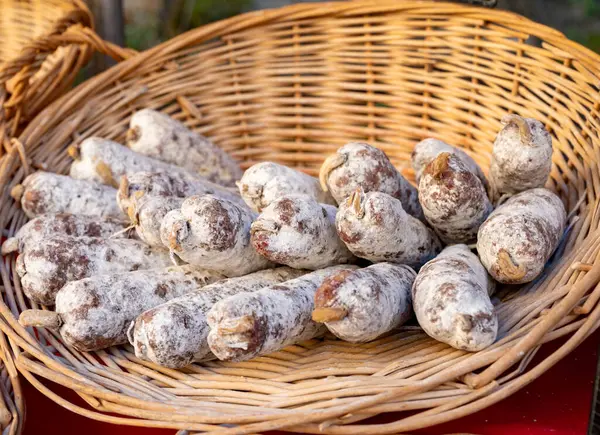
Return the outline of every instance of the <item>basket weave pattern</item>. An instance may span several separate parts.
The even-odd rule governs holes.
[[[0,0],[0,21],[0,78],[0,93],[10,93],[11,97],[4,95],[2,106],[3,115],[0,120],[5,122],[17,117],[16,124],[32,117],[44,107],[63,93],[71,84],[80,68],[93,53],[90,48],[73,45],[63,48],[59,51],[52,51],[35,50],[35,57],[26,69],[14,71],[11,75],[4,72],[7,63],[18,58],[23,51],[33,51],[37,40],[53,35],[59,35],[73,25],[90,26],[92,22],[91,14],[82,2],[75,0]],[[20,103],[23,99],[27,99],[27,108],[23,109]]]
[[[24,298],[14,267],[15,257],[6,257],[0,266],[6,301],[0,307],[0,329],[9,337],[17,368],[34,386],[57,402],[80,414],[113,423],[228,433],[258,433],[275,428],[312,433],[349,434],[399,433],[462,417],[502,400],[544,373],[597,328],[600,321],[600,239],[598,204],[600,144],[600,57],[552,30],[510,13],[444,3],[381,1],[297,5],[247,14],[196,29],[122,63],[73,90],[44,111],[22,133],[0,167],[1,226],[9,236],[27,220],[7,193],[38,165],[65,174],[70,164],[65,148],[94,134],[123,142],[131,113],[145,107],[161,109],[211,138],[247,166],[270,159],[316,174],[322,159],[349,140],[363,140],[382,148],[406,177],[414,177],[408,163],[414,143],[431,135],[463,148],[487,169],[492,145],[503,115],[510,112],[543,120],[553,135],[556,153],[548,187],[560,195],[571,214],[570,228],[542,279],[526,286],[499,292],[500,339],[491,347],[474,355],[431,340],[419,328],[407,327],[374,342],[356,345],[325,337],[243,363],[212,362],[194,365],[179,371],[162,368],[137,359],[128,345],[93,353],[81,353],[65,346],[58,334],[23,329],[14,318],[32,304]],[[39,381],[45,377],[75,390],[94,410],[85,409],[61,398]],[[565,336],[569,339],[550,356],[532,368],[530,362],[541,344]],[[358,423],[381,412],[411,411],[390,424]],[[542,41],[541,47],[527,43],[531,35]]]
[[[91,13],[82,0],[0,0],[0,84],[0,139],[15,135],[22,130],[22,126],[48,105],[66,92],[71,86],[80,70],[88,61],[95,49],[119,60],[129,56],[134,51],[121,49],[103,41],[94,33]],[[5,144],[5,150],[11,148]],[[0,157],[3,151],[0,147]]]

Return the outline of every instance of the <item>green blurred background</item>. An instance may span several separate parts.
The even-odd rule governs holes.
[[[295,0],[122,0],[125,19],[125,41],[128,46],[140,50],[150,47],[175,35],[204,24],[251,10],[277,7],[295,3]],[[538,22],[548,25],[565,33],[568,37],[581,43],[600,53],[600,0],[499,0],[498,8],[510,10],[526,16]],[[103,2],[90,0],[96,7]]]

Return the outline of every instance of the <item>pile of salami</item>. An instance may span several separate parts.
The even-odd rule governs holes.
[[[170,368],[181,368],[193,362],[214,359],[241,361],[270,353],[292,344],[324,335],[327,330],[344,341],[363,342],[373,340],[415,317],[422,329],[433,338],[465,351],[479,351],[497,341],[498,319],[491,299],[496,283],[521,284],[536,279],[559,244],[568,219],[561,199],[544,187],[551,169],[552,139],[540,121],[507,115],[494,144],[489,179],[468,154],[437,139],[427,139],[415,145],[412,158],[418,189],[409,183],[381,150],[365,143],[347,143],[324,161],[318,179],[274,162],[258,163],[242,173],[235,161],[212,143],[169,116],[146,108],[132,116],[126,146],[106,139],[90,137],[68,151],[74,159],[69,176],[37,171],[11,192],[31,220],[1,246],[3,256],[18,252],[17,270],[25,294],[35,303],[55,308],[51,311],[34,309],[23,312],[19,321],[25,325],[58,329],[67,344],[81,351],[93,351],[130,342],[139,358]]]

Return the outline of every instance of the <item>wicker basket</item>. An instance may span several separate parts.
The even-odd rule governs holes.
[[[81,68],[87,63],[95,49],[111,55],[119,60],[130,55],[132,50],[123,50],[102,41],[92,30],[93,22],[91,14],[82,0],[0,0],[0,137],[13,136],[40,111],[69,89]]]
[[[1,362],[0,377],[0,430],[2,430],[2,435],[16,435],[22,433],[25,414],[25,406],[20,384],[18,372],[14,364],[12,357],[12,351],[9,347],[5,334],[0,334],[0,358]]]
[[[0,327],[14,347],[16,368],[37,388],[61,405],[91,418],[121,424],[206,431],[225,434],[258,433],[276,428],[309,433],[348,434],[378,434],[410,431],[465,416],[504,399],[544,373],[594,331],[600,323],[599,197],[600,183],[600,57],[553,30],[510,13],[446,3],[380,0],[321,4],[300,4],[277,10],[250,13],[196,29],[122,63],[83,84],[54,103],[29,124],[2,163],[0,225],[9,236],[27,220],[7,192],[39,163],[64,174],[70,163],[65,150],[70,145],[94,134],[122,141],[132,112],[143,107],[159,108],[213,139],[247,166],[262,160],[275,160],[315,174],[324,157],[349,140],[364,140],[383,148],[406,176],[413,177],[408,162],[413,144],[429,135],[462,147],[486,168],[489,163],[491,146],[503,115],[511,111],[543,120],[554,136],[556,149],[549,187],[558,193],[571,213],[569,231],[543,277],[531,285],[499,292],[500,339],[491,347],[478,353],[465,353],[429,339],[419,328],[407,327],[374,342],[357,346],[330,338],[310,341],[252,361],[240,363],[211,362],[176,371],[138,360],[127,345],[95,353],[81,353],[65,346],[59,336],[45,330],[31,331],[20,326],[14,317],[32,304],[24,299],[14,268],[15,257],[8,257],[0,264],[5,296]],[[68,402],[45,387],[42,378],[73,388],[93,410]],[[566,335],[566,343],[534,367],[531,359],[542,344]],[[395,421],[383,424],[358,423],[378,414],[403,411]],[[532,35],[540,39],[541,46],[527,43]]]

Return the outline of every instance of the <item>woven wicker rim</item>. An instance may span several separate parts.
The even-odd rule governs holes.
[[[499,292],[500,340],[487,350],[471,355],[428,339],[420,330],[409,327],[369,344],[355,345],[331,339],[315,340],[245,363],[212,362],[175,372],[136,359],[129,347],[122,346],[95,353],[80,353],[65,347],[59,336],[39,329],[36,335],[18,325],[15,316],[29,306],[15,277],[13,256],[0,263],[6,305],[0,305],[0,329],[8,336],[18,370],[38,389],[56,402],[80,414],[112,423],[227,433],[258,433],[276,428],[309,433],[354,434],[397,433],[430,426],[473,413],[509,396],[548,370],[596,329],[600,320],[600,276],[598,215],[600,103],[600,57],[557,32],[511,13],[449,4],[423,2],[359,1],[347,3],[301,4],[276,10],[254,12],[196,29],[128,60],[76,88],[41,113],[9,147],[0,164],[0,183],[4,187],[0,213],[2,227],[9,236],[26,221],[6,192],[38,166],[65,173],[70,163],[65,151],[68,146],[94,134],[122,141],[132,112],[143,107],[159,108],[210,137],[248,166],[262,160],[276,160],[315,174],[324,157],[349,140],[365,140],[384,149],[407,177],[413,175],[407,163],[413,144],[430,135],[462,147],[486,168],[501,117],[509,111],[543,120],[555,138],[554,164],[548,187],[559,194],[570,212],[570,228],[543,279],[517,290]],[[94,410],[85,409],[58,396],[40,382],[42,377],[74,389]],[[569,339],[556,351],[534,367],[530,363],[541,344],[566,335]],[[386,424],[355,424],[376,414],[399,411],[415,411]],[[524,42],[532,35],[543,41],[541,47]]]

